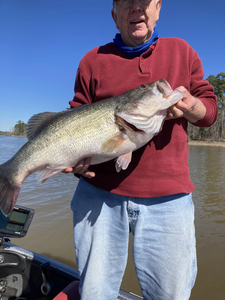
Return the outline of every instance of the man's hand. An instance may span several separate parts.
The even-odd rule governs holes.
[[[167,120],[172,119],[180,118],[182,117],[186,118],[189,122],[194,123],[204,118],[204,117],[206,113],[206,109],[203,103],[197,98],[196,98],[190,94],[186,88],[182,86],[181,86],[176,89],[183,93],[184,97],[183,99],[178,101],[175,105],[171,106],[167,111]]]
[[[85,158],[79,161],[75,167],[69,167],[62,172],[65,173],[77,173],[83,176],[88,178],[92,178],[95,177],[95,173],[88,170],[89,164],[90,166],[91,158],[92,157],[87,157],[89,158]]]

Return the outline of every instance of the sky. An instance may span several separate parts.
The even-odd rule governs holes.
[[[112,0],[101,0],[97,1],[89,0],[0,0],[0,131],[10,131],[19,120],[26,123],[32,115],[46,111],[52,111],[56,112],[64,110],[69,107],[68,102],[74,97],[74,84],[76,73],[80,60],[89,50],[112,41],[117,31],[114,22],[111,17]],[[195,0],[183,1],[179,0],[167,1],[162,0],[162,7],[157,27],[160,37],[178,37],[187,41],[198,53],[202,61],[206,79],[211,74],[216,75],[225,71],[225,0],[211,1]]]

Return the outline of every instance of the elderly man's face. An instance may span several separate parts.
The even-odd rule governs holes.
[[[159,14],[161,6],[161,0],[157,1],[158,0],[117,0],[112,10],[112,16],[116,24],[116,26],[120,31],[123,42],[128,46],[135,47],[143,44],[150,39],[154,29],[156,21],[159,19]]]

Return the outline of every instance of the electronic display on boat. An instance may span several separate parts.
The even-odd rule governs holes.
[[[9,237],[13,238],[16,237],[21,237],[25,236],[27,232],[33,218],[34,214],[34,210],[32,209],[16,205],[11,213],[7,216],[5,216],[0,210],[0,236],[3,237]]]

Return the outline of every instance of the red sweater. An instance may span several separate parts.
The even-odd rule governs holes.
[[[155,45],[150,46],[149,50],[139,57],[128,58],[111,43],[96,48],[87,53],[82,59],[78,68],[75,84],[75,97],[70,103],[71,107],[76,107],[81,104],[91,103],[122,94],[143,84],[156,81],[161,78],[165,78],[174,89],[182,85],[194,96],[199,98],[205,104],[207,112],[206,117],[194,124],[197,126],[206,127],[210,126],[215,122],[218,112],[216,97],[213,92],[213,87],[209,85],[207,81],[203,80],[204,75],[201,61],[196,52],[183,40],[176,38],[160,38]],[[194,190],[194,186],[189,176],[188,157],[187,122],[185,118],[165,121],[162,131],[147,144],[133,153],[131,162],[127,169],[117,174],[115,167],[115,162],[111,161],[90,167],[96,174],[95,178],[85,180],[98,188],[118,194],[136,197],[153,197],[169,195],[180,193],[189,193]]]

